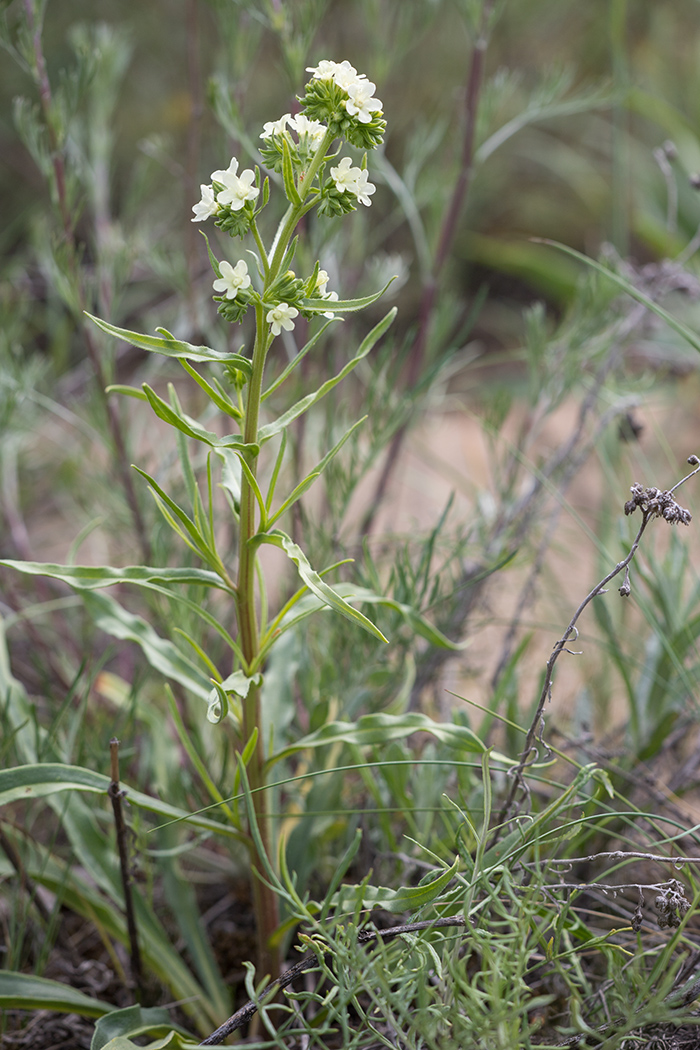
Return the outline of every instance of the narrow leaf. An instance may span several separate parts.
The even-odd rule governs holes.
[[[536,242],[548,245],[579,260],[616,284],[628,294],[662,319],[675,331],[679,334],[695,349],[700,351],[700,335],[690,329],[620,275],[578,251],[563,244],[551,240],[535,238]]]
[[[305,412],[314,404],[318,402],[344,378],[366,356],[392,323],[397,311],[394,307],[367,335],[360,346],[356,355],[341,370],[338,374],[325,382],[321,387],[298,402],[271,424],[261,427],[258,433],[258,442],[262,444],[280,431],[286,429],[289,424]]]
[[[205,346],[197,346],[175,339],[163,329],[155,330],[166,334],[160,337],[145,335],[120,328],[110,324],[86,312],[86,316],[106,333],[137,347],[154,351],[169,357],[184,358],[194,361],[213,361],[233,364],[247,375],[251,374],[251,360],[239,354],[217,351]]]
[[[299,546],[293,542],[289,536],[280,530],[273,530],[272,532],[258,535],[258,541],[271,544],[283,550],[297,567],[300,577],[309,590],[323,602],[352,622],[363,628],[383,642],[388,641],[378,628],[365,616],[346,602],[339,594],[323,581],[320,575],[312,569],[305,555]]]
[[[0,560],[0,565],[15,569],[26,574],[48,576],[67,583],[79,590],[93,590],[128,583],[147,587],[151,585],[166,586],[173,584],[194,585],[217,588],[223,588],[224,584],[219,575],[209,570],[198,568],[179,568],[136,566],[128,566],[124,567],[59,565],[52,563],[40,563],[9,560]]]
[[[361,298],[345,300],[332,300],[321,298],[309,298],[303,300],[303,309],[310,312],[325,313],[329,311],[336,313],[348,313],[360,311],[378,300],[387,290],[396,277],[392,277],[379,292]]]
[[[63,983],[31,975],[4,970],[0,970],[0,1008],[31,1010],[50,1010],[90,1017],[100,1017],[115,1009],[112,1005],[89,996]]]

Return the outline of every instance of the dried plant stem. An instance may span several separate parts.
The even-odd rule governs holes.
[[[124,899],[124,903],[130,946],[131,972],[137,1000],[141,1002],[144,990],[144,984],[136,921],[131,890],[127,839],[128,831],[124,817],[122,803],[123,794],[119,786],[119,764],[118,755],[119,741],[114,737],[110,741],[111,781],[108,790],[113,809]]]
[[[518,763],[510,772],[511,786],[500,812],[496,824],[500,828],[512,814],[513,805],[519,792],[526,796],[528,791],[523,775],[525,769],[535,761],[538,753],[538,744],[545,746],[543,739],[545,705],[551,698],[554,667],[562,651],[573,652],[566,647],[570,639],[579,634],[576,625],[583,612],[594,598],[605,593],[606,585],[625,569],[625,581],[619,592],[624,596],[629,595],[628,568],[638,550],[641,539],[651,519],[662,514],[670,522],[678,521],[689,522],[691,516],[672,501],[672,493],[681,485],[700,470],[700,461],[697,456],[690,456],[688,462],[695,468],[666,492],[662,493],[655,489],[642,490],[637,484],[631,488],[636,497],[624,506],[626,513],[631,513],[638,505],[642,515],[642,521],[629,552],[586,596],[576,610],[563,635],[555,644],[547,662],[544,680],[537,707],[527,734],[526,741]],[[669,516],[664,512],[670,503],[678,512]],[[499,838],[498,830],[493,841]]]
[[[466,926],[465,917],[456,916],[412,923],[378,931],[374,928],[359,930],[358,942],[364,944],[372,944],[379,940],[386,942],[404,934],[411,934],[431,929],[451,927],[462,928]],[[234,1032],[242,1027],[254,1017],[258,1009],[258,1003],[251,1000],[233,1014],[223,1025],[201,1042],[201,1046],[218,1045]],[[318,964],[318,954],[314,951],[309,951],[296,963],[279,976],[269,985],[264,994],[267,1001],[271,999],[281,990],[287,987],[300,975]],[[327,953],[330,954],[332,949],[328,948]]]

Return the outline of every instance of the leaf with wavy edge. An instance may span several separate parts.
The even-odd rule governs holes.
[[[217,351],[205,346],[196,346],[176,339],[165,328],[156,328],[157,332],[161,333],[161,337],[145,335],[117,327],[85,311],[85,315],[106,333],[139,348],[153,351],[170,357],[183,358],[194,361],[210,361],[233,364],[247,375],[251,374],[252,368],[250,360],[240,354]]]
[[[5,559],[0,561],[0,565],[15,569],[26,574],[47,576],[63,581],[80,590],[91,590],[109,587],[122,583],[129,583],[146,587],[151,585],[164,586],[174,583],[196,585],[226,589],[220,576],[209,570],[198,568],[176,568],[140,566],[128,566],[120,568],[105,566],[82,566],[29,562]]]

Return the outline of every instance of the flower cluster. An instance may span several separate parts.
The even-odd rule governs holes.
[[[307,84],[304,98],[299,100],[309,118],[321,121],[333,129],[334,134],[343,137],[352,145],[362,149],[374,149],[381,143],[387,124],[382,118],[382,102],[374,97],[375,85],[363,74],[358,74],[356,69],[346,60],[340,63],[324,59],[315,67],[308,67],[307,71],[313,75]]]
[[[285,144],[288,148],[293,165],[304,170],[315,155],[327,132],[327,127],[319,121],[310,119],[302,113],[293,116],[287,112],[278,121],[265,122],[260,138],[264,140],[260,152],[267,167],[279,173],[282,169]],[[290,131],[296,134],[296,140],[291,136]]]
[[[358,168],[348,156],[329,167],[340,151],[327,155],[334,139],[339,138],[366,150],[381,143],[386,125],[381,116],[382,102],[374,96],[375,85],[348,62],[323,61],[308,70],[312,74],[303,101],[304,111],[293,116],[289,113],[263,125],[260,153],[266,166],[283,175],[286,195],[295,210],[291,214],[295,221],[316,205],[319,215],[338,215],[355,210],[358,203],[369,207],[376,188],[369,180],[365,157]],[[295,318],[300,314],[309,320],[319,314],[333,320],[335,313],[324,309],[321,301],[338,302],[338,293],[327,291],[328,274],[317,265],[309,278],[304,281],[287,268],[294,255],[293,243],[282,260],[281,251],[267,259],[258,259],[258,272],[265,286],[258,292],[253,288],[247,265],[242,259],[233,264],[224,259],[219,263],[209,248],[210,259],[216,275],[213,286],[219,311],[228,321],[239,322],[252,301],[261,306],[272,337],[293,329]],[[261,184],[260,172],[247,169],[238,173],[238,161],[234,156],[226,170],[213,171],[210,185],[201,185],[201,199],[193,208],[193,223],[213,218],[218,227],[234,236],[243,236],[251,228],[262,251],[255,219],[269,197],[269,180]],[[256,205],[262,190],[261,206]]]
[[[680,523],[688,526],[692,519],[691,513],[676,502],[671,492],[652,487],[644,488],[640,483],[635,483],[631,486],[632,498],[624,504],[625,515],[631,515],[638,506],[645,516],[652,515],[662,517],[671,524]]]
[[[201,185],[201,200],[193,208],[194,216],[191,221],[198,222],[204,221],[211,217],[216,217],[216,225],[236,236],[241,236],[248,230],[253,214],[254,204],[260,192],[260,188],[256,184],[256,175],[251,169],[247,169],[238,174],[238,161],[232,157],[228,169],[214,171],[211,175],[212,185]]]

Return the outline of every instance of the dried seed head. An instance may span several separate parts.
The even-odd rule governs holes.
[[[670,491],[657,489],[654,485],[644,489],[639,483],[635,483],[631,486],[632,498],[624,504],[625,515],[631,515],[638,506],[643,514],[661,517],[671,524],[681,523],[688,526],[692,519],[691,513],[677,503]]]
[[[685,895],[682,884],[677,879],[671,879],[668,884],[655,899],[654,906],[657,912],[657,920],[660,928],[671,927],[678,927],[683,917],[690,908],[690,903]]]

